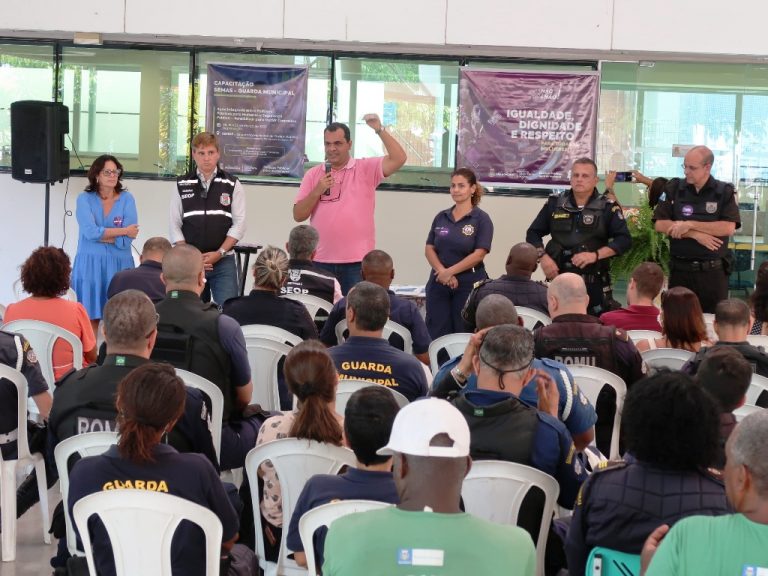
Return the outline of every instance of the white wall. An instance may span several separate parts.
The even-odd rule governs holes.
[[[391,191],[378,191],[376,212],[377,246],[393,255],[396,268],[396,282],[403,284],[422,284],[426,282],[429,269],[423,255],[423,248],[431,221],[438,211],[452,205],[449,196],[444,194]],[[3,173],[0,177],[0,197],[5,208],[0,214],[0,228],[3,238],[0,247],[0,303],[13,302],[12,284],[18,277],[18,268],[33,249],[42,244],[44,224],[44,185],[18,183]],[[291,214],[296,188],[285,187],[246,185],[248,230],[244,241],[265,245],[269,243],[284,247],[288,233],[295,224]],[[525,230],[545,200],[502,197],[485,197],[481,205],[491,216],[495,224],[494,247],[486,262],[491,276],[502,275],[507,253],[511,245],[524,239]],[[167,236],[168,199],[176,184],[170,181],[125,180],[126,187],[136,196],[141,234],[133,244],[139,252],[145,240],[154,235]],[[64,202],[66,183],[51,187],[51,214],[50,245],[63,246],[73,259],[77,242],[77,223],[74,215],[64,218]],[[66,202],[68,209],[74,213],[76,198],[87,182],[84,178],[71,178]],[[66,242],[64,242],[63,221],[66,221]]]

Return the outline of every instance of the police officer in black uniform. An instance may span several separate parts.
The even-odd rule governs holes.
[[[580,158],[574,162],[571,171],[571,189],[561,194],[551,196],[527,231],[526,241],[540,249],[542,270],[549,281],[562,272],[572,272],[583,276],[590,297],[589,313],[597,316],[610,308],[612,293],[608,260],[615,255],[619,255],[631,247],[631,238],[620,205],[598,193],[596,186],[599,180],[595,162],[588,158]],[[543,237],[551,235],[550,241],[543,248]]]
[[[740,225],[740,215],[733,185],[715,179],[710,175],[715,156],[707,146],[695,146],[689,150],[684,159],[685,179],[673,178],[667,184],[654,211],[655,230],[669,236],[671,257],[669,287],[682,286],[689,288],[698,295],[704,313],[714,313],[716,304],[728,296],[728,278],[732,263],[732,253],[728,248],[728,239]]]

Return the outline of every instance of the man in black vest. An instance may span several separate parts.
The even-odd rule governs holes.
[[[220,156],[218,140],[215,135],[208,132],[201,132],[192,139],[192,155],[197,168],[177,179],[177,193],[172,195],[170,210],[170,241],[174,244],[188,243],[199,249],[203,254],[206,278],[214,301],[221,305],[226,300],[238,295],[237,267],[232,249],[244,235],[246,227],[246,211],[245,196],[240,181],[233,175],[221,169],[218,165]]]
[[[655,230],[670,237],[670,268],[669,287],[682,286],[689,288],[698,295],[704,313],[713,313],[718,302],[728,297],[728,276],[731,270],[732,254],[728,247],[728,239],[740,225],[740,216],[733,185],[715,179],[710,175],[715,156],[707,146],[695,146],[689,150],[684,159],[685,179],[673,178],[667,184],[654,211]]]
[[[163,261],[162,278],[166,285],[166,298],[155,306],[159,315],[158,328],[158,342],[153,352],[152,359],[168,361],[178,368],[182,368],[206,378],[222,390],[224,401],[221,455],[221,468],[225,470],[243,466],[245,455],[254,445],[262,419],[260,415],[243,416],[244,409],[249,405],[252,395],[251,372],[243,333],[237,321],[221,313],[213,303],[203,303],[200,297],[205,284],[204,258],[199,250],[191,245],[178,245],[168,252]]]
[[[336,277],[325,269],[318,266],[312,262],[319,242],[319,235],[316,229],[310,225],[302,224],[291,229],[286,247],[289,257],[288,279],[280,290],[281,294],[307,294],[318,297],[332,304],[342,299],[341,287]]]
[[[605,326],[599,319],[587,314],[589,298],[583,279],[577,274],[565,273],[557,276],[548,287],[548,299],[550,315],[553,321],[551,325],[538,328],[534,332],[536,357],[552,359],[567,365],[584,364],[605,369],[620,376],[628,387],[644,376],[642,358],[625,331],[611,326]],[[615,409],[615,395],[612,390],[604,389],[595,406],[598,416],[596,431],[597,446],[604,454],[608,453]]]
[[[547,279],[551,280],[561,272],[572,272],[583,276],[589,296],[588,313],[598,316],[613,306],[608,259],[631,248],[631,237],[620,205],[598,193],[596,186],[599,181],[596,164],[590,158],[580,158],[574,162],[571,171],[571,190],[551,196],[527,231],[526,241],[539,249],[541,267]],[[543,237],[551,235],[550,241],[543,248]]]

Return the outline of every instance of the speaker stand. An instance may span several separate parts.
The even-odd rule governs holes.
[[[50,202],[50,182],[45,182],[45,214],[44,237],[44,246],[48,247],[49,243],[49,224]]]

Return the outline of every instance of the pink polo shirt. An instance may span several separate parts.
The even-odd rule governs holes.
[[[375,201],[375,189],[384,178],[382,165],[383,157],[359,159],[351,158],[344,168],[332,171],[335,182],[331,189],[330,194],[321,196],[310,216],[310,223],[318,230],[320,238],[315,261],[327,263],[343,263],[360,262],[364,255],[375,248],[375,225],[374,221]],[[308,196],[324,174],[324,164],[319,164],[308,171],[302,180],[296,200],[297,202]]]

